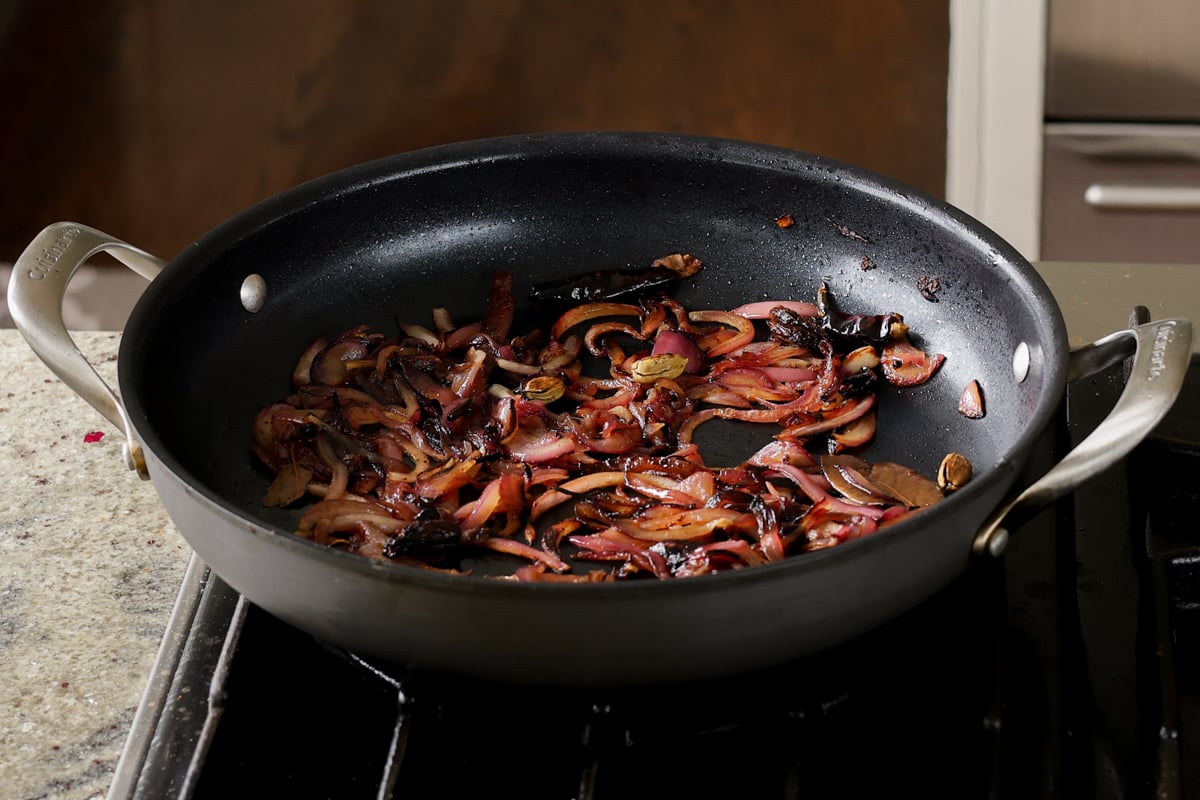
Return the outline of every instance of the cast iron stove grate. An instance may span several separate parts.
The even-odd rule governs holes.
[[[246,793],[319,798],[485,796],[509,786],[525,798],[616,797],[787,797],[815,791],[858,795],[930,787],[931,769],[951,796],[986,796],[1001,766],[1021,765],[1009,778],[1035,787],[1041,780],[1042,703],[1023,702],[1020,710],[998,693],[1013,676],[996,674],[1001,669],[1022,668],[1021,691],[1027,699],[1044,693],[1028,655],[1007,664],[980,593],[993,594],[998,576],[973,573],[882,632],[813,659],[724,680],[646,689],[593,692],[505,686],[441,675],[379,669],[284,625],[215,582],[209,588],[234,604],[223,655],[215,660],[200,699],[177,733],[161,730],[156,745],[178,754],[141,792],[148,796],[228,797]],[[202,714],[208,729],[192,733]]]
[[[824,654],[773,669],[711,682],[623,691],[579,692],[533,686],[505,687],[448,676],[381,668],[315,641],[246,602],[199,564],[189,572],[160,666],[161,685],[149,687],[118,770],[111,797],[176,797],[405,798],[489,796],[508,789],[524,798],[877,796],[910,793],[925,797],[1200,797],[1200,622],[1200,553],[1195,528],[1200,495],[1190,483],[1200,452],[1186,415],[1200,380],[1189,380],[1179,415],[1129,461],[1022,529],[1002,561],[982,562],[921,607],[871,634]],[[1122,380],[1118,369],[1072,388],[1059,435],[1062,444],[1085,433],[1111,406]]]

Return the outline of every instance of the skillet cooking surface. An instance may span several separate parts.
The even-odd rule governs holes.
[[[968,218],[910,189],[822,158],[727,141],[614,134],[521,137],[455,145],[367,164],[299,187],[229,221],[180,254],[151,285],[131,317],[121,357],[121,383],[127,407],[146,445],[204,495],[241,515],[290,531],[299,512],[267,509],[260,504],[269,478],[249,453],[251,423],[257,409],[286,395],[295,358],[317,334],[334,334],[363,323],[393,332],[396,320],[430,325],[430,308],[445,304],[460,325],[482,315],[492,270],[513,270],[518,301],[538,282],[586,270],[648,266],[652,259],[673,252],[692,253],[706,266],[674,294],[690,309],[725,308],[761,299],[812,299],[823,280],[843,310],[903,313],[920,347],[947,355],[941,372],[925,386],[882,395],[877,439],[863,456],[906,463],[931,476],[945,452],[967,454],[980,474],[1024,449],[1035,432],[1026,422],[1058,400],[1045,386],[1063,382],[1060,363],[1066,344],[1057,310],[1040,280],[1019,255]],[[700,429],[707,453],[723,461],[748,454],[743,426],[714,420]],[[251,272],[265,276],[269,296],[263,311],[251,315],[238,303],[239,286]],[[988,415],[969,421],[955,411],[960,391],[973,378],[983,385]],[[1024,384],[1012,379],[1012,350],[1023,340],[1033,348],[1033,369]],[[941,287],[932,303],[917,288],[922,276],[937,277]],[[796,220],[788,229],[773,224],[785,212]],[[517,331],[533,318],[518,316]]]

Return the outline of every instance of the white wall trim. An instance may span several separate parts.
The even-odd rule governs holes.
[[[948,80],[946,200],[986,224],[1032,261],[1039,257],[1043,104],[1046,39],[1047,0],[950,0],[950,46]]]

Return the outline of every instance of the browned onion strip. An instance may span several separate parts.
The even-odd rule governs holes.
[[[597,357],[605,354],[607,348],[601,344],[603,337],[615,333],[623,334],[635,339],[643,339],[642,332],[625,323],[615,322],[593,324],[588,330],[584,338],[584,343],[589,352]]]
[[[533,503],[531,510],[531,518],[536,520],[552,508],[568,500],[573,496],[579,496],[598,489],[621,485],[625,479],[625,472],[611,471],[609,472],[598,472],[568,481],[538,497]]]
[[[565,332],[578,325],[596,318],[615,316],[627,316],[640,317],[642,311],[639,307],[627,304],[606,302],[582,305],[568,311],[559,318],[551,329],[551,337],[556,340],[560,339]]]
[[[720,343],[710,343],[710,338],[706,337],[700,340],[697,344],[708,358],[713,358],[733,352],[753,342],[755,332],[753,323],[744,317],[734,313],[719,311],[693,311],[688,314],[688,318],[692,321],[705,323],[716,322],[733,328],[736,333],[732,337],[724,338]]]
[[[477,544],[487,549],[506,554],[519,556],[541,564],[557,573],[566,572],[570,569],[569,565],[554,554],[518,541],[501,537],[487,537],[478,540]]]
[[[806,302],[785,300],[771,300],[769,301],[760,301],[744,304],[731,310],[731,313],[739,315],[749,319],[764,319],[768,318],[772,309],[781,306],[793,311],[798,315],[814,317],[819,316],[819,309],[815,304]]]

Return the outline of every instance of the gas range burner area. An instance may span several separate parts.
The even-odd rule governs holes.
[[[480,797],[508,788],[524,798],[889,796],[904,792],[928,798],[1124,797],[1200,798],[1200,542],[1195,529],[1200,493],[1189,478],[1200,464],[1200,441],[1183,415],[1173,415],[1127,460],[1019,530],[1003,558],[974,562],[963,576],[914,611],[846,645],[791,664],[713,681],[631,689],[589,691],[500,684],[376,665],[330,647],[260,611],[197,564],[186,582],[176,618],[177,645],[160,654],[162,682],[148,691],[122,758],[111,797],[285,796],[291,798]],[[1123,383],[1119,367],[1071,387],[1057,435],[1061,449],[1081,439],[1110,409]],[[1200,377],[1194,362],[1177,408],[1194,408]]]
[[[452,676],[379,667],[321,643],[247,603],[215,579],[206,590],[214,607],[231,608],[223,653],[195,679],[200,688],[168,703],[156,740],[163,751],[192,750],[193,760],[175,759],[143,778],[162,782],[145,795],[231,796],[252,786],[294,797],[410,797],[487,796],[501,786],[519,788],[523,797],[790,796],[812,791],[866,794],[906,787],[927,791],[932,759],[948,788],[985,790],[1003,780],[1031,790],[1046,781],[1042,759],[1048,711],[1034,652],[999,629],[1004,577],[996,564],[981,564],[934,599],[877,632],[819,656],[763,671],[705,682],[630,689],[585,690],[499,684]]]

